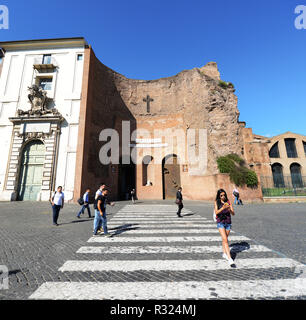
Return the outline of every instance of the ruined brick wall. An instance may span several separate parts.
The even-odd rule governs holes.
[[[112,170],[111,165],[102,165],[99,158],[99,151],[105,142],[99,141],[100,132],[104,129],[113,128],[121,135],[121,121],[126,120],[131,121],[131,127],[135,126],[135,119],[126,106],[119,93],[114,83],[114,73],[97,59],[92,49],[88,48],[85,52],[83,82],[82,98],[80,116],[80,123],[78,139],[77,164],[75,183],[75,190],[74,201],[84,192],[84,190],[87,186],[91,187],[93,191],[96,191],[97,187],[100,182],[105,182],[111,191],[110,198],[116,198],[118,191],[118,165]]]
[[[114,74],[115,82],[117,89],[126,105],[137,120],[145,121],[154,123],[155,119],[165,117],[164,127],[167,127],[167,120],[169,116],[176,115],[183,119],[182,127],[186,130],[190,128],[207,129],[208,135],[208,170],[207,174],[217,174],[218,170],[216,161],[217,157],[230,153],[236,153],[242,156],[243,141],[240,131],[240,126],[238,122],[239,114],[237,107],[237,98],[232,87],[222,88],[219,84],[219,72],[215,63],[210,63],[203,67],[184,71],[172,77],[149,81],[128,79],[120,74]],[[149,94],[154,100],[151,104],[151,109],[149,115],[146,111],[146,103],[142,100]]]
[[[185,164],[181,163],[181,182],[186,195],[186,199],[199,199],[205,200],[208,195],[200,191],[206,188],[209,192],[209,199],[219,184],[214,182],[216,178],[204,178],[219,174],[216,161],[219,156],[234,153],[243,156],[244,141],[239,120],[239,112],[237,108],[237,99],[232,85],[220,84],[220,75],[216,64],[212,62],[203,67],[183,71],[172,77],[155,80],[139,80],[129,79],[103,65],[95,56],[90,47],[85,56],[84,76],[77,160],[77,166],[75,188],[76,192],[75,199],[81,194],[86,186],[90,186],[95,190],[99,182],[104,181],[112,190],[112,194],[115,199],[118,195],[120,187],[119,167],[103,166],[99,160],[99,150],[104,143],[98,141],[101,130],[108,128],[115,128],[120,135],[120,150],[123,143],[121,137],[123,120],[131,121],[131,132],[136,129],[145,128],[152,133],[155,128],[166,128],[173,127],[182,129],[186,134],[188,129],[206,129],[208,136],[208,166],[204,176],[190,176],[188,170],[182,170]],[[143,166],[139,163],[136,167],[136,190],[141,198],[162,199],[162,169],[161,164],[152,164],[155,170],[152,174],[155,183],[148,187],[143,185]],[[153,99],[148,113],[146,103],[142,100],[148,95]],[[258,198],[258,192],[249,198]],[[191,190],[198,190],[194,194]]]

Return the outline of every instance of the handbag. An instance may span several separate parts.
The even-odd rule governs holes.
[[[177,199],[176,198],[175,202],[178,206],[179,205],[182,203],[181,200]]]
[[[76,201],[80,204],[78,205],[83,205],[84,203],[84,199],[81,197]]]

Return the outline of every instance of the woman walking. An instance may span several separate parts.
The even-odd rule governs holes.
[[[217,190],[216,200],[214,206],[217,222],[217,227],[221,235],[222,239],[223,256],[229,263],[231,267],[235,267],[234,261],[232,260],[231,256],[228,242],[228,238],[231,228],[231,215],[234,215],[234,211],[232,205],[229,201],[226,192],[222,189]]]

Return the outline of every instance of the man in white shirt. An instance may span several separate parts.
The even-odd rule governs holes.
[[[57,189],[57,191],[53,193],[52,197],[50,199],[51,205],[52,203],[53,217],[53,225],[58,226],[57,220],[58,220],[60,209],[64,207],[64,193],[62,192],[62,188],[60,185]]]
[[[96,191],[95,196],[95,200],[97,200],[98,196],[101,196],[102,195],[102,191],[106,188],[106,185],[104,183],[100,183],[99,189]]]

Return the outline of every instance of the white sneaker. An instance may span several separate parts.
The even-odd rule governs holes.
[[[222,256],[222,257],[228,261],[228,257],[224,252]]]
[[[231,267],[235,267],[235,263],[231,257],[230,259],[228,259],[229,264]]]

